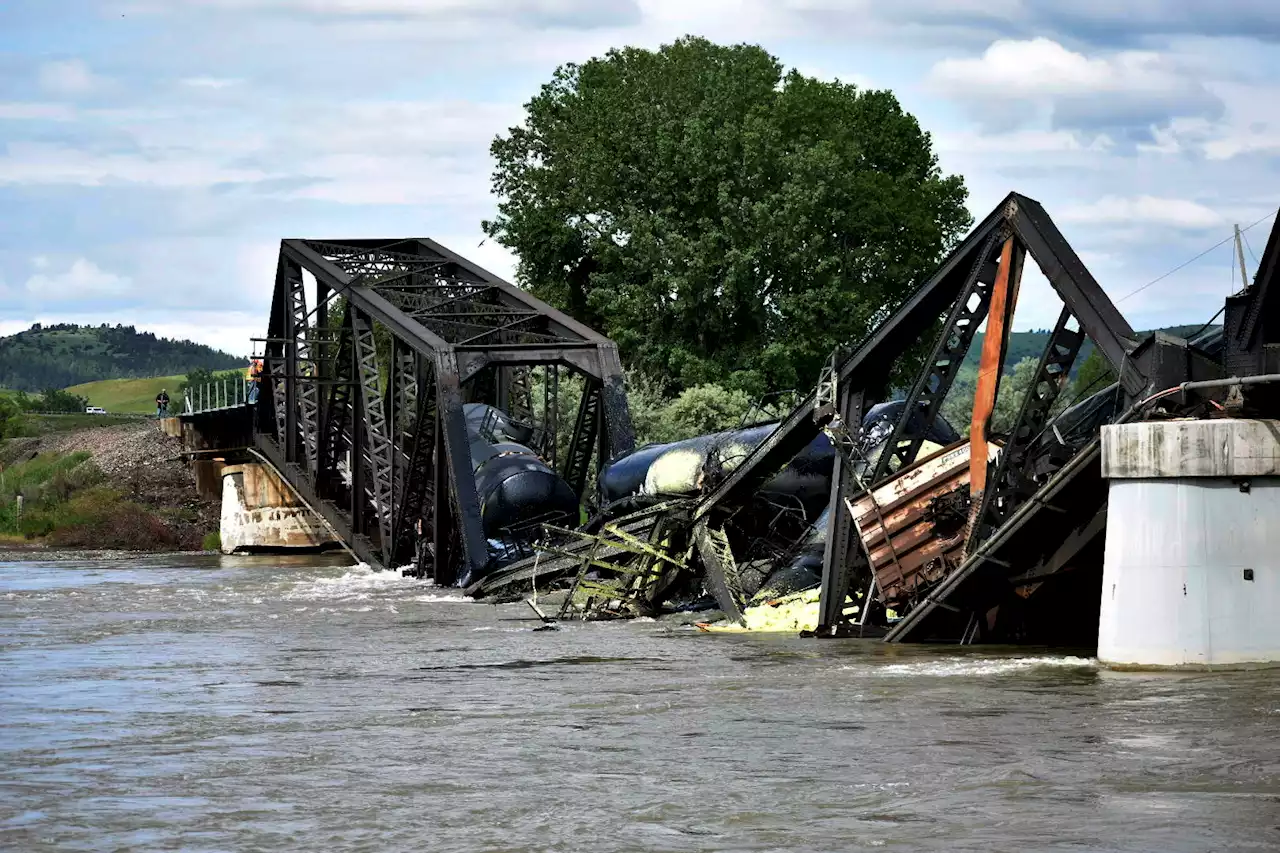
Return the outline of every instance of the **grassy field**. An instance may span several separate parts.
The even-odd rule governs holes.
[[[105,408],[109,413],[153,413],[155,409],[155,398],[162,389],[167,389],[170,399],[170,413],[178,411],[181,403],[177,390],[185,380],[184,374],[140,379],[125,379],[105,380],[78,385],[65,389],[69,392],[87,398],[89,405]]]

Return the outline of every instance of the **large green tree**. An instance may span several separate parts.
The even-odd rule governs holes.
[[[889,91],[867,91],[784,71],[778,60],[756,45],[723,46],[688,36],[656,51],[625,47],[584,63],[563,66],[526,106],[525,121],[492,143],[499,214],[483,225],[489,235],[518,254],[521,285],[617,340],[627,363],[674,393],[707,382],[755,392],[812,385],[834,345],[856,342],[902,300],[970,224],[962,178],[942,175],[929,137]]]

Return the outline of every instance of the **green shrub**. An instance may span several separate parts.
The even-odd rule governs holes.
[[[18,524],[16,498],[22,495],[24,520],[32,515],[38,517],[58,503],[67,499],[73,491],[101,481],[102,473],[89,460],[90,454],[81,452],[66,455],[52,454],[40,454],[33,458],[10,466],[0,472],[0,532],[23,533]]]
[[[737,427],[753,402],[744,391],[726,389],[718,385],[708,384],[691,387],[685,390],[664,408],[664,428],[668,437],[664,440],[676,440],[720,431]]]
[[[18,533],[30,539],[44,537],[55,546],[133,550],[164,550],[177,546],[180,538],[169,526],[146,509],[126,500],[120,492],[105,485],[105,475],[90,459],[90,454],[80,452],[66,455],[43,454],[9,467],[0,474],[0,533]],[[16,497],[23,497],[22,517],[17,516]]]
[[[116,490],[105,487],[94,487],[79,493],[66,503],[24,519],[22,526],[24,535],[46,535],[50,544],[61,547],[148,551],[174,549],[179,543],[179,536],[160,519],[143,507],[126,500]]]
[[[202,543],[202,549],[206,551],[216,551],[221,549],[220,531],[212,531],[204,536]]]

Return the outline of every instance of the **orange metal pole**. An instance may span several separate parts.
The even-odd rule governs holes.
[[[975,504],[985,489],[989,454],[987,435],[996,399],[1008,332],[1020,285],[1021,263],[1014,272],[1014,238],[1009,236],[1002,248],[997,278],[993,288],[975,393],[975,399],[970,428],[970,492]]]

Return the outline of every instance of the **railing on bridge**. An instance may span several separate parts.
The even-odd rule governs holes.
[[[182,414],[194,414],[232,409],[251,404],[252,388],[253,383],[246,379],[228,378],[221,380],[187,388],[184,397]]]

